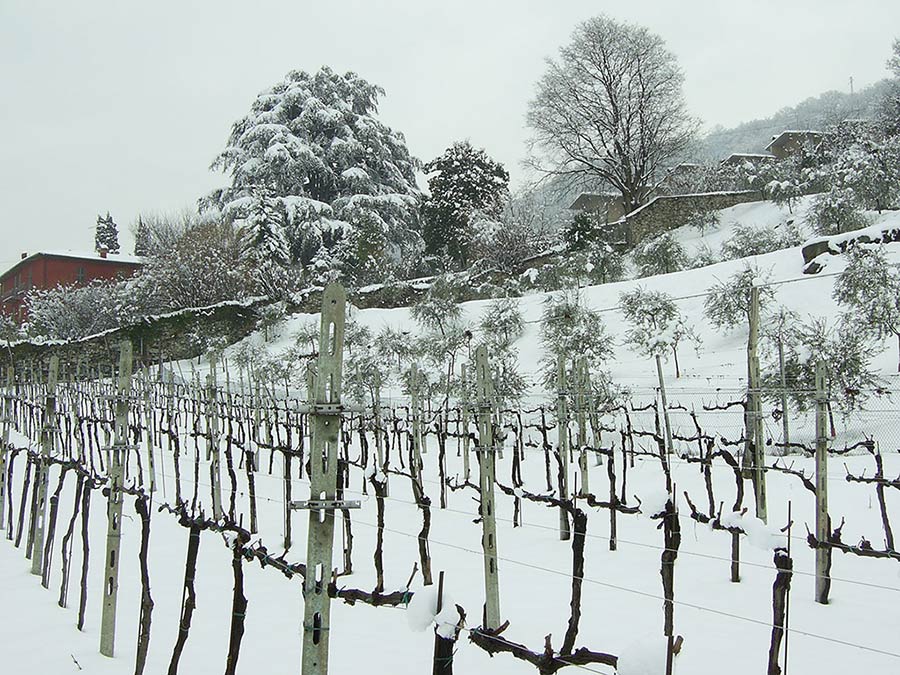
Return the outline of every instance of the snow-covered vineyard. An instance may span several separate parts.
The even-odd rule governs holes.
[[[0,6],[0,61],[4,66],[4,216],[0,221],[0,674],[224,675],[453,675],[753,675],[899,673],[900,515],[900,42],[900,3],[757,3],[711,8],[700,3],[468,3],[256,3],[250,8],[186,2],[170,9],[88,2]]]
[[[334,377],[308,380],[316,394],[254,386],[217,359],[186,376],[187,363],[141,369],[125,344],[116,379],[60,379],[60,364],[9,375],[4,392],[3,527],[0,561],[10,602],[22,608],[22,625],[13,628],[13,661],[44,671],[126,672],[137,659],[150,672],[241,672],[263,665],[271,673],[297,672],[303,650],[325,652],[333,672],[442,672],[551,673],[560,670],[629,674],[665,672],[668,657],[681,672],[777,673],[784,669],[890,672],[900,660],[891,646],[891,596],[900,591],[891,523],[897,512],[897,413],[881,402],[848,415],[820,406],[792,418],[791,445],[785,451],[781,423],[766,413],[761,443],[747,442],[745,392],[729,374],[740,371],[694,356],[683,357],[684,374],[662,403],[659,390],[641,379],[636,361],[619,358],[617,367],[633,371],[629,403],[613,406],[573,368],[561,367],[558,396],[532,392],[513,406],[501,401],[487,349],[472,355],[470,398],[434,401],[417,388],[377,390],[373,406],[340,405]],[[339,368],[344,315],[327,312],[318,367],[325,374]],[[704,334],[707,347],[726,363],[735,356]],[[527,335],[521,341],[523,362],[537,362]],[[356,312],[356,321],[384,320],[384,311]],[[832,528],[816,524],[817,503],[827,509]],[[691,272],[678,279],[690,296]],[[719,381],[702,370],[720,368]]]

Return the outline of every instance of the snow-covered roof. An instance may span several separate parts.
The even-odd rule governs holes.
[[[825,134],[823,132],[814,130],[786,130],[774,136],[772,140],[766,147],[766,151],[779,144],[784,140],[801,137],[816,139],[822,138]]]
[[[27,259],[39,256],[54,257],[65,257],[96,261],[100,261],[117,262],[125,264],[134,264],[139,265],[144,263],[141,257],[132,255],[115,253],[108,253],[105,257],[94,251],[88,252],[83,251],[63,250],[58,250],[44,250],[33,253],[24,259]]]
[[[762,159],[770,160],[775,159],[774,155],[766,153],[733,153],[721,161],[722,164],[729,164],[739,160]]]

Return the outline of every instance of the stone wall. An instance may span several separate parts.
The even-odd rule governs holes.
[[[32,362],[44,363],[53,355],[59,356],[60,361],[74,368],[80,363],[82,368],[106,367],[117,362],[119,345],[124,340],[132,341],[136,362],[153,363],[160,359],[169,360],[193,358],[202,354],[212,347],[225,345],[238,341],[256,328],[261,316],[260,311],[269,301],[259,299],[251,302],[223,303],[209,307],[188,309],[156,317],[150,317],[130,325],[78,340],[66,342],[38,342],[22,341],[0,350],[0,364],[5,365],[11,361],[18,366]]]
[[[900,242],[900,228],[894,227],[887,227],[881,228],[871,227],[858,232],[814,239],[805,244],[802,249],[802,253],[804,260],[804,274],[816,274],[823,268],[822,264],[816,260],[822,254],[837,255],[844,253],[851,244],[879,244]]]
[[[719,210],[743,203],[760,201],[764,199],[762,192],[757,190],[721,192],[666,196],[659,196],[615,223],[610,223],[612,241],[621,241],[631,248],[642,242],[686,224],[694,213],[706,211]]]
[[[52,354],[59,356],[61,362],[74,369],[80,364],[85,371],[100,366],[105,369],[117,362],[120,343],[124,340],[132,341],[136,362],[150,364],[158,362],[196,358],[212,348],[221,348],[239,341],[258,329],[266,307],[272,303],[267,299],[262,298],[244,302],[222,303],[208,307],[186,309],[164,315],[146,318],[131,325],[69,342],[55,341],[41,342],[21,341],[6,347],[0,346],[0,367],[12,362],[17,365],[47,363]],[[416,303],[427,291],[434,278],[423,278],[353,290],[348,293],[348,302],[359,309],[377,307],[386,308],[403,307]],[[459,286],[456,300],[461,302],[490,296],[491,284],[500,282],[499,273],[487,272],[470,278],[467,284]],[[320,312],[322,288],[310,288],[300,293],[285,309],[288,314],[303,313],[314,314]]]

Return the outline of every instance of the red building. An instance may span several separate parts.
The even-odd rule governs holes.
[[[0,276],[0,312],[20,323],[27,317],[23,299],[32,288],[48,289],[63,285],[84,285],[96,279],[112,280],[130,277],[137,273],[142,265],[140,259],[133,256],[102,253],[81,253],[65,251],[52,252],[22,253],[21,260]]]

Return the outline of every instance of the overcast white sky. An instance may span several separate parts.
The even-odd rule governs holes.
[[[566,42],[577,22],[600,13],[644,25],[662,36],[686,73],[685,94],[691,111],[710,125],[730,125],[763,116],[829,89],[847,90],[851,75],[859,88],[887,76],[885,65],[893,38],[900,37],[900,3],[895,0],[795,0],[736,2],[721,0],[646,0],[634,2],[595,0],[385,0],[198,1],[0,0],[0,269],[17,259],[19,252],[51,248],[92,249],[96,214],[108,210],[125,231],[141,212],[178,210],[226,179],[207,167],[224,145],[232,123],[246,111],[258,92],[278,81],[291,69],[314,70],[326,63],[338,71],[353,70],[386,90],[380,109],[382,120],[405,134],[412,154],[430,160],[455,140],[467,138],[507,165],[515,184],[528,135],[523,116],[534,85],[544,70],[544,60]]]

